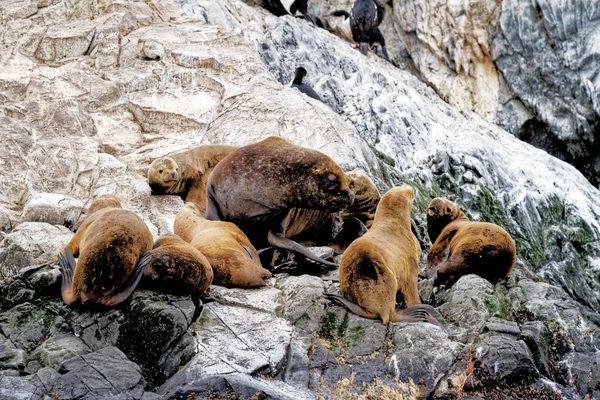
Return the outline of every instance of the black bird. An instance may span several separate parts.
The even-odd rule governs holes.
[[[382,54],[388,62],[391,62],[388,55],[387,51],[384,37],[380,29],[377,26],[375,33],[372,37],[369,43],[369,47],[376,52],[378,44],[381,48]],[[350,31],[350,13],[344,10],[336,10],[327,15],[332,16],[343,17],[344,29]]]
[[[303,67],[296,68],[295,76],[290,86],[291,88],[295,87],[299,89],[303,93],[304,93],[310,97],[317,100],[322,101],[318,94],[309,86],[303,83],[303,78],[306,76],[307,72]]]
[[[350,26],[352,33],[353,39],[358,45],[359,49],[363,55],[366,55],[368,50],[369,44],[373,42],[376,34],[377,28],[383,20],[385,12],[384,6],[376,0],[356,0],[352,8],[350,15]]]
[[[308,0],[279,0],[281,4],[286,10],[290,15],[295,16],[298,11],[303,16],[307,14],[308,4]]]

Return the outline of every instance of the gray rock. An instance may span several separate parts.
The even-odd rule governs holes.
[[[592,5],[583,1],[577,1],[567,4],[557,1],[538,3],[517,0],[503,1],[498,26],[490,32],[491,54],[498,69],[502,74],[516,101],[524,104],[535,117],[513,127],[512,132],[527,141],[575,165],[597,187],[600,175],[600,166],[595,138],[598,130],[598,117],[600,113],[600,93],[597,78],[600,68],[595,60],[600,55],[598,21],[600,10],[596,4]]]
[[[54,225],[63,225],[69,228],[73,228],[78,220],[81,218],[84,213],[83,203],[68,196],[51,193],[37,193],[26,203],[21,216],[21,222],[27,221],[32,222],[45,222]]]
[[[270,399],[295,400],[296,399],[316,399],[317,395],[307,390],[302,390],[292,387],[281,381],[260,379],[237,373],[232,374],[210,376],[199,380],[182,382],[181,386],[164,391],[165,387],[161,388],[160,391],[166,399],[173,400],[180,400],[187,399],[194,396],[205,396],[216,393],[226,395],[236,395],[242,398],[248,398],[260,394],[261,398]]]
[[[500,381],[511,383],[517,383],[535,381],[539,375],[534,363],[530,352],[525,343],[510,336],[506,335],[491,333],[484,333],[474,345],[474,353],[477,360],[479,360],[489,375]]]
[[[421,323],[417,324],[401,324],[395,327],[393,342],[394,349],[387,365],[387,371],[396,379],[407,382],[410,377],[416,384],[423,385],[428,393],[432,393],[439,380],[448,372],[455,362],[457,357],[461,350],[461,345],[450,340],[446,332],[442,329],[430,324]]]
[[[18,225],[0,244],[0,277],[5,278],[15,274],[20,269],[32,265],[44,263],[56,258],[57,254],[61,251],[71,238],[73,234],[68,228],[61,226],[57,226],[39,222],[25,222]]]
[[[6,399],[23,400],[30,400],[37,392],[37,388],[34,383],[31,382],[24,378],[7,376],[0,375],[0,398]]]
[[[91,397],[96,396],[104,397],[117,396],[126,394],[128,398],[142,398],[145,382],[139,367],[130,361],[121,351],[114,347],[106,347],[93,353],[68,359],[62,364],[58,371],[62,376],[56,381],[52,390],[61,398]]]
[[[438,310],[448,322],[459,327],[467,330],[472,333],[479,332],[483,329],[487,320],[493,315],[498,314],[505,317],[507,312],[502,300],[502,295],[494,292],[494,287],[486,280],[476,275],[467,275],[462,277],[445,293],[438,293],[436,296],[436,304],[442,303]]]

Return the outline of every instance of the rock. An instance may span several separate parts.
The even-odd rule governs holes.
[[[163,386],[160,391],[166,399],[172,400],[187,399],[194,396],[205,396],[218,394],[225,395],[235,395],[241,398],[249,398],[256,395],[266,399],[315,399],[318,397],[313,393],[306,390],[299,390],[284,383],[284,382],[260,379],[237,373],[211,376],[193,381],[178,381],[179,386],[173,387]],[[174,378],[178,378],[177,374]]]
[[[81,202],[68,196],[50,193],[37,193],[27,202],[21,216],[21,221],[38,222],[45,222],[54,225],[63,225],[69,228],[73,228],[75,224],[81,217],[84,212],[83,205]]]
[[[487,373],[496,380],[505,382],[511,384],[518,384],[524,381],[535,381],[539,375],[528,348],[524,342],[517,340],[509,335],[489,333],[482,334],[479,340],[473,345],[475,358],[482,364],[482,368],[485,368]]]
[[[410,378],[416,383],[425,387],[428,393],[432,393],[439,380],[449,371],[461,349],[461,345],[450,340],[446,332],[442,329],[430,324],[422,323],[418,324],[401,324],[396,327],[393,338],[393,354],[389,359],[387,370],[394,378],[405,382]]]
[[[505,318],[507,314],[507,310],[501,295],[494,292],[493,286],[486,280],[476,275],[466,275],[462,277],[438,300],[439,292],[436,296],[436,303],[444,302],[439,308],[439,311],[448,322],[468,331],[472,333],[479,332],[483,329],[487,321],[493,314]]]
[[[54,384],[52,391],[61,398],[93,396],[107,397],[112,396],[126,395],[130,398],[141,398],[144,391],[145,382],[139,367],[130,361],[121,351],[114,347],[106,347],[95,352],[66,360],[60,367],[58,371],[62,375]]]
[[[0,277],[6,278],[16,273],[19,269],[36,264],[44,263],[56,258],[58,254],[70,240],[73,234],[68,228],[40,222],[24,222],[12,231],[0,244]]]
[[[576,1],[569,5],[554,0],[537,4],[519,0],[503,0],[496,29],[490,29],[490,52],[497,69],[501,72],[512,95],[512,101],[533,114],[528,118],[521,118],[522,123],[510,125],[500,118],[500,123],[521,138],[575,165],[597,188],[600,181],[600,159],[598,155],[598,146],[594,138],[598,130],[599,103],[600,91],[597,79],[599,64],[589,61],[598,57],[600,50],[597,44],[600,37],[599,24],[600,9],[597,5],[591,6],[584,1]]]
[[[6,376],[0,375],[0,397],[8,399],[21,400],[29,400],[37,393],[37,389],[35,385],[27,380],[18,377]]]

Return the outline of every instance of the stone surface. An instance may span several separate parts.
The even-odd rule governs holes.
[[[383,26],[393,64],[371,54],[365,57],[341,39],[298,18],[275,16],[237,0],[154,0],[140,2],[42,0],[37,2],[1,2],[0,7],[0,133],[5,149],[0,154],[0,188],[0,395],[97,398],[105,390],[116,398],[201,397],[216,391],[227,396],[299,397],[349,398],[351,392],[382,398],[391,392],[417,397],[545,398],[556,392],[567,398],[597,398],[599,301],[600,235],[600,193],[575,168],[525,143],[488,121],[499,120],[514,132],[542,113],[517,93],[508,55],[499,75],[501,35],[509,31],[504,19],[519,2],[393,2]],[[274,134],[328,154],[344,168],[363,167],[382,191],[401,183],[410,183],[417,189],[413,215],[422,238],[423,257],[428,251],[424,210],[431,197],[444,196],[458,202],[471,219],[499,223],[515,237],[519,259],[511,277],[494,285],[474,275],[463,276],[452,288],[433,289],[429,280],[421,279],[422,300],[437,307],[444,328],[423,324],[389,324],[360,318],[326,299],[324,293],[339,293],[336,271],[327,273],[263,251],[264,257],[288,262],[286,273],[278,272],[263,289],[229,289],[213,286],[206,300],[136,290],[128,302],[111,310],[71,309],[60,299],[60,273],[52,260],[73,234],[81,213],[97,195],[113,194],[142,217],[155,237],[172,232],[173,218],[183,203],[178,196],[152,196],[144,174],[151,159],[206,143],[247,144]],[[307,79],[324,100],[321,104],[286,86],[299,63],[308,70]],[[311,12],[322,15],[335,8],[349,8],[351,1],[311,1]],[[585,96],[567,103],[577,113],[592,115],[577,105]],[[583,74],[595,69],[592,57]],[[93,387],[83,387],[81,372]],[[546,6],[540,5],[546,27]],[[478,111],[486,120],[464,109]]]

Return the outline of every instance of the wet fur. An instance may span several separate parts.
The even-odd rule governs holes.
[[[139,282],[140,275],[134,280],[128,282],[132,274],[140,272],[138,262],[146,252],[152,249],[152,235],[143,220],[133,212],[116,207],[112,207],[115,203],[102,198],[93,202],[89,209],[96,210],[88,216],[66,247],[59,256],[64,273],[66,267],[71,268],[72,277],[70,286],[63,283],[63,300],[69,305],[78,302],[112,306],[124,301]],[[74,261],[74,257],[78,257],[76,265],[72,265]],[[134,287],[123,287],[128,285]]]
[[[261,266],[258,253],[246,236],[235,224],[229,222],[211,221],[204,218],[198,206],[193,203],[186,203],[176,216],[174,224],[174,232],[205,256],[212,267],[214,275],[213,283],[230,287],[253,287],[265,285],[264,279],[269,278],[272,274]]]
[[[470,221],[456,205],[446,199],[437,198],[431,201],[427,211],[428,221],[428,231],[433,244],[427,258],[427,268],[430,275],[435,277],[434,284],[450,286],[456,282],[461,276],[468,274],[476,274],[494,283],[508,276],[514,267],[516,259],[516,251],[515,242],[505,230],[497,225],[491,223]],[[436,236],[437,231],[441,232]]]

